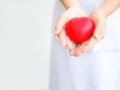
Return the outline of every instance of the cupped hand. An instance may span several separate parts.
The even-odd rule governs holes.
[[[100,41],[100,40],[104,38],[105,29],[106,23],[106,18],[102,12],[101,11],[97,11],[97,10],[93,12],[89,15],[88,15],[95,23],[96,28],[95,29],[93,34],[90,39],[89,39],[85,41],[81,44],[78,44],[76,47],[75,53],[74,56],[79,56],[85,53],[94,47],[96,43]]]
[[[54,35],[57,36],[58,36],[58,37],[60,41],[61,45],[66,46],[69,50],[69,52],[71,56],[75,55],[75,52],[77,44],[75,43],[71,40],[70,39],[66,33],[65,28],[65,24],[72,18],[79,17],[83,17],[87,16],[83,11],[80,6],[73,6],[75,7],[71,7],[66,10],[59,18],[56,24],[55,29]]]

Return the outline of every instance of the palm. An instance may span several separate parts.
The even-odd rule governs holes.
[[[106,22],[106,18],[103,16],[101,12],[99,12],[95,11],[97,12],[93,12],[88,16],[94,20],[96,27],[94,31],[94,33],[92,37],[86,41],[81,44],[78,44],[76,47],[75,56],[79,56],[84,53],[93,48],[97,42],[99,42],[104,36]]]
[[[69,50],[71,56],[72,54],[72,56],[76,54],[75,53],[76,48],[78,45],[71,40],[70,39],[67,35],[65,31],[65,26],[66,22],[70,20],[72,18],[79,17],[83,17],[88,16],[82,11],[80,10],[82,9],[76,8],[72,8],[68,9],[65,13],[62,14],[58,20],[57,24],[56,25],[56,29],[55,33],[58,37],[59,36],[60,41],[63,46],[67,46]]]

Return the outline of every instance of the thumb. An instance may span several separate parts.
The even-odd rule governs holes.
[[[100,20],[96,23],[96,27],[93,35],[95,38],[96,39],[102,38],[101,37],[101,36],[103,32],[104,29],[102,28],[105,27],[104,23],[105,25],[105,21],[104,20]]]
[[[98,11],[94,11],[93,13],[88,16],[93,20],[95,25],[95,29],[93,35],[95,39],[99,39],[102,35],[104,29],[103,28],[105,27],[106,21],[103,14],[99,11],[98,13]]]
[[[65,29],[65,25],[67,21],[67,19],[65,15],[64,14],[60,16],[55,26],[55,30],[54,35],[57,36],[61,33],[61,31]]]

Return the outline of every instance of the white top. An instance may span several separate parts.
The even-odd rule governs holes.
[[[93,49],[94,50],[120,50],[120,9],[117,9],[114,13],[107,18],[107,25],[106,29],[105,38],[98,43],[97,43]],[[85,12],[89,13],[90,12],[97,8],[101,4],[103,0],[87,0],[89,1],[84,0],[80,0],[81,5]],[[63,6],[59,1],[60,0],[57,0],[55,4],[54,12],[53,17],[54,21],[53,24],[53,28],[58,18],[65,10]]]

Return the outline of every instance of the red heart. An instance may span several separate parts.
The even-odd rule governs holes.
[[[83,18],[74,18],[70,20],[66,23],[66,32],[70,39],[75,42],[77,43],[81,43],[86,40],[90,38],[93,34],[95,28],[95,24],[94,24],[93,20],[89,19],[91,18],[85,17],[81,17]]]

